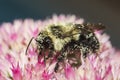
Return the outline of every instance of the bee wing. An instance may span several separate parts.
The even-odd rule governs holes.
[[[104,30],[105,29],[105,25],[101,24],[102,23],[94,24],[88,23],[86,24],[85,25],[85,26],[94,31],[97,30]]]

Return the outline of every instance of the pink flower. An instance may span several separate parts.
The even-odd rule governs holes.
[[[39,59],[38,61],[38,55],[34,46],[36,45],[34,39],[28,49],[28,55],[25,54],[26,49],[29,42],[32,37],[36,37],[42,29],[44,29],[47,25],[56,24],[62,24],[62,25],[70,23],[77,23],[81,24],[85,21],[84,20],[80,18],[76,18],[76,16],[72,15],[65,16],[63,15],[58,16],[56,15],[52,15],[54,16],[50,19],[42,20],[35,21],[31,19],[27,19],[23,21],[21,20],[16,20],[12,23],[5,23],[1,25],[0,30],[0,80],[120,80],[120,51],[118,51],[112,47],[110,40],[109,42],[109,37],[106,33],[102,34],[101,32],[96,31],[95,33],[100,43],[100,50],[98,55],[93,54],[87,57],[85,63],[80,66],[81,67],[75,68],[69,65],[69,63],[66,63],[65,66],[62,66],[60,71],[56,72],[54,72],[54,68],[56,64],[56,60],[55,60],[50,64],[49,60],[48,62],[47,60],[46,65],[42,59]]]

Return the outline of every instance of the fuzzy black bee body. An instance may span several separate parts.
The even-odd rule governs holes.
[[[37,56],[44,56],[44,60],[51,58],[56,58],[57,61],[55,69],[55,71],[56,73],[59,67],[59,63],[61,62],[65,62],[63,61],[67,59],[71,66],[78,67],[81,65],[81,55],[84,60],[86,58],[88,54],[97,53],[97,52],[99,49],[100,45],[98,40],[94,33],[95,30],[100,30],[104,29],[104,26],[100,24],[70,24],[66,25],[51,25],[47,27],[42,31],[39,34],[35,40],[36,40],[38,49],[39,51],[39,55]],[[47,50],[47,54],[46,52]],[[57,57],[54,57],[55,56]]]

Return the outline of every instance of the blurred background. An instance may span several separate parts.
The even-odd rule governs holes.
[[[77,15],[77,16],[85,19],[85,22],[98,23],[100,22],[107,26],[105,32],[111,36],[110,40],[111,40],[114,47],[120,48],[120,0],[0,0],[0,24],[2,24],[4,22],[12,22],[16,19],[22,19],[31,18],[35,20],[42,19],[46,19],[46,17],[50,17],[54,14],[73,14]]]

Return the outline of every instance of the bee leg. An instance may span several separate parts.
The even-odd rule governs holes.
[[[87,47],[81,47],[83,48],[79,51],[81,51],[81,55],[82,63],[84,63],[87,56],[88,56],[89,52]]]
[[[44,63],[46,64],[45,52],[44,54],[43,52],[45,51],[42,49],[40,49],[38,56],[38,60],[41,60],[43,58]],[[42,56],[43,56],[43,57],[42,58]]]
[[[82,64],[85,64],[85,56],[83,51],[81,49],[81,60]]]
[[[44,53],[44,62],[46,65],[46,60],[45,55]]]
[[[58,70],[60,65],[59,64],[63,59],[63,57],[61,57],[56,60],[58,60],[55,66],[54,71],[57,72]]]
[[[87,53],[83,53],[83,55],[82,55],[84,59],[87,57]]]
[[[44,62],[46,65],[46,60],[45,51],[43,49],[43,52]]]
[[[57,62],[55,66],[54,70],[56,73],[59,67],[59,62]]]
[[[59,68],[60,65],[58,64],[63,61],[65,57],[65,52],[62,51],[60,55],[58,56],[56,65],[54,69],[55,72],[57,72]]]
[[[45,58],[48,59],[53,56],[53,52],[54,51],[50,50],[48,56]]]
[[[38,53],[38,59],[41,59],[42,53],[42,48]]]
[[[57,60],[57,62],[55,66],[54,71],[57,72],[59,68],[60,64],[59,66],[60,61],[61,63],[62,57],[59,57]]]

